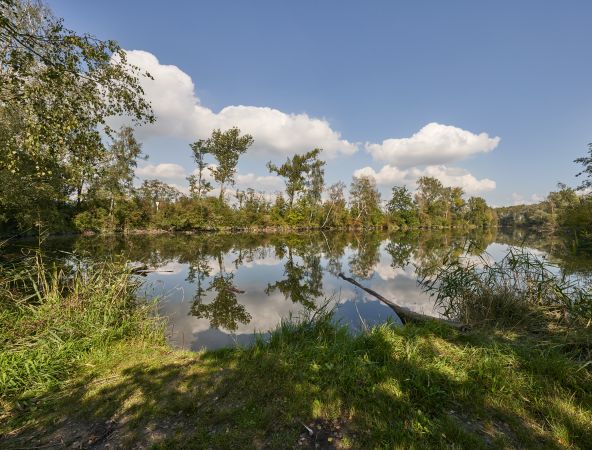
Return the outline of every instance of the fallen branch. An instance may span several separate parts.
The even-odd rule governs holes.
[[[346,276],[341,272],[337,275],[344,280],[352,284],[368,293],[384,303],[393,309],[403,323],[414,322],[436,321],[444,323],[454,328],[464,331],[469,329],[468,325],[436,317],[430,316],[415,312],[407,308],[400,306],[371,289],[364,286],[359,283],[354,279]]]

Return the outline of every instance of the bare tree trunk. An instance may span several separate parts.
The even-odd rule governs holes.
[[[403,323],[414,322],[439,321],[445,323],[450,326],[460,330],[465,331],[469,329],[468,325],[448,320],[417,313],[407,308],[400,306],[379,294],[375,291],[362,285],[352,278],[346,277],[343,273],[339,273],[338,276],[343,279],[365,291],[378,299],[393,309]]]

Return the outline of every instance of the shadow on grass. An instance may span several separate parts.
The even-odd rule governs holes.
[[[268,343],[260,342],[248,349],[234,349],[194,355],[161,349],[122,348],[109,366],[109,376],[99,369],[78,381],[77,387],[57,398],[40,399],[37,410],[22,413],[27,419],[0,440],[1,446],[27,448],[43,446],[94,448],[143,447],[152,445],[158,448],[372,448],[496,448],[588,448],[592,439],[592,392],[590,371],[555,349],[477,335],[462,336],[447,328],[434,325],[377,328],[356,339],[323,319],[315,324],[287,325],[274,333]]]

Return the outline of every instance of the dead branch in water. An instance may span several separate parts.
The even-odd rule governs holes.
[[[354,279],[346,276],[341,272],[337,275],[344,280],[352,284],[368,293],[392,308],[400,318],[403,323],[414,322],[418,322],[435,321],[442,322],[461,331],[465,331],[469,329],[468,325],[448,320],[422,314],[413,311],[407,308],[400,306],[371,289],[364,286],[359,283]]]

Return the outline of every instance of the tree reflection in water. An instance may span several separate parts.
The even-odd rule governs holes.
[[[268,295],[277,290],[293,302],[301,304],[306,308],[311,310],[316,308],[315,300],[323,295],[322,285],[322,273],[321,258],[318,248],[312,248],[300,245],[300,258],[302,262],[297,262],[295,252],[299,251],[294,247],[288,245],[284,247],[280,245],[276,249],[276,255],[281,258],[287,253],[287,260],[284,265],[284,272],[285,278],[274,283],[268,283],[265,292]]]
[[[542,234],[520,229],[492,229],[486,230],[422,230],[389,232],[366,230],[351,232],[333,231],[275,234],[254,233],[177,235],[121,235],[47,239],[40,250],[60,267],[68,267],[72,260],[71,251],[90,260],[102,260],[119,257],[154,270],[163,269],[162,274],[149,275],[149,282],[172,282],[165,287],[172,289],[185,281],[194,295],[191,305],[177,308],[185,319],[187,313],[207,321],[211,327],[237,333],[241,325],[251,323],[259,307],[270,317],[270,307],[279,315],[305,308],[315,309],[322,299],[340,287],[335,278],[323,276],[325,271],[334,274],[350,272],[354,277],[373,280],[367,284],[381,292],[408,289],[411,298],[418,298],[411,282],[397,283],[390,276],[376,279],[375,272],[385,263],[395,269],[405,268],[405,277],[424,276],[440,267],[444,261],[468,255],[480,255],[493,243],[530,247],[547,252],[550,260],[560,265],[564,274],[590,275],[592,271],[592,256],[564,236]],[[36,245],[33,241],[11,242],[4,249],[4,254],[17,255]],[[238,280],[249,284],[250,295],[243,295],[235,285]],[[269,307],[259,301],[275,293]]]
[[[361,235],[356,234],[352,240],[352,248],[356,249],[356,251],[349,259],[349,269],[352,275],[359,278],[366,279],[371,278],[374,273],[374,270],[380,259],[379,251],[380,247],[381,239],[379,234],[375,232],[368,232]]]
[[[248,324],[251,320],[251,316],[246,310],[245,306],[238,302],[237,293],[241,292],[233,284],[234,274],[225,272],[223,261],[223,253],[221,248],[217,247],[216,255],[219,270],[212,280],[208,288],[204,289],[202,284],[210,274],[211,269],[207,255],[203,252],[198,252],[195,259],[190,263],[190,268],[187,280],[191,282],[195,281],[197,285],[190,314],[200,319],[208,319],[212,328],[222,328],[228,331],[233,332],[237,330],[239,323]],[[206,292],[213,292],[217,293],[211,301],[205,302]]]
[[[203,302],[203,297],[195,297],[191,310],[191,314],[195,317],[209,319],[211,328],[223,328],[231,332],[237,331],[239,323],[246,324],[251,321],[251,316],[246,310],[244,306],[238,303],[237,296],[238,291],[232,282],[234,275],[220,272],[213,279],[207,290],[216,292],[214,299],[207,303]]]

